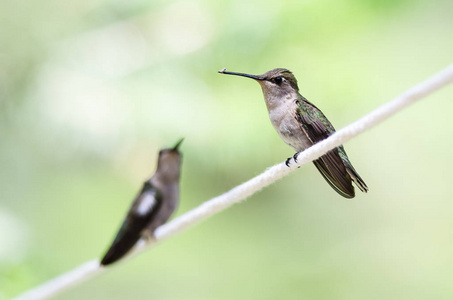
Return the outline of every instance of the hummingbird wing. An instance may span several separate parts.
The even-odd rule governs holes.
[[[155,219],[162,204],[162,195],[157,188],[153,186],[151,182],[147,181],[140,192],[136,197],[120,229],[111,246],[105,255],[101,262],[101,265],[107,265],[116,261],[125,255],[136,243],[141,237],[143,231],[150,222]]]
[[[351,181],[351,177],[339,152],[341,146],[328,152],[313,162],[322,175],[334,190],[344,197],[349,198],[353,198],[355,195],[354,189]],[[309,102],[304,98],[296,101],[298,108],[296,113],[296,117],[301,125],[302,130],[310,141],[314,144],[325,139],[335,132],[335,129],[324,115],[316,106]],[[346,155],[344,151],[342,152]]]

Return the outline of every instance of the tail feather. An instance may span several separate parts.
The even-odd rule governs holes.
[[[343,146],[339,146],[337,149],[339,154],[343,160],[347,172],[351,178],[351,179],[360,190],[365,193],[369,190],[367,186],[363,180],[356,171],[349,160],[349,159],[345,151]]]
[[[366,184],[363,180],[355,170],[354,168],[347,168],[347,171],[351,178],[355,184],[362,192],[366,193],[368,192],[368,188]]]
[[[334,166],[331,162],[330,167],[322,160],[324,159],[319,159],[312,162],[316,167],[327,182],[337,193],[346,198],[354,198],[355,194],[354,189],[349,178],[347,178],[347,175],[339,173],[339,169],[332,167]],[[326,155],[325,159],[329,158]],[[342,169],[346,172],[345,168]],[[333,171],[332,173],[331,168]]]
[[[114,242],[107,252],[103,258],[101,262],[101,265],[108,265],[118,260],[128,253],[134,246],[139,239],[140,239],[140,234],[135,234],[137,235],[131,235],[126,237],[128,238],[123,238],[118,240]]]
[[[112,244],[107,252],[101,261],[101,265],[107,265],[113,263],[121,258],[129,252],[129,250],[133,248],[137,241],[141,238],[141,234],[142,230],[146,224],[146,218],[132,218],[128,216],[122,225]]]

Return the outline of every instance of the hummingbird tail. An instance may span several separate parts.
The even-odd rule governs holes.
[[[133,248],[136,243],[140,238],[140,234],[132,234],[134,235],[129,235],[121,237],[116,239],[103,258],[100,264],[104,266],[114,263],[128,253],[131,248]]]
[[[368,192],[368,188],[366,184],[363,180],[355,170],[354,168],[347,168],[348,173],[355,184],[362,192],[366,193]]]
[[[332,159],[337,158],[331,154],[334,152],[330,152],[321,158],[317,160],[313,161],[314,164],[324,178],[327,182],[337,193],[346,198],[354,198],[355,194],[353,186],[352,187],[351,179],[347,176],[347,172],[341,161],[340,162],[336,162]]]

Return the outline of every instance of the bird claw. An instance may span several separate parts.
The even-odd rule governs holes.
[[[289,166],[289,162],[290,164],[291,157],[287,159],[285,163],[288,168]]]
[[[296,153],[291,157],[289,158],[285,161],[286,166],[289,167],[291,159],[293,159],[295,163],[299,162],[297,161],[297,157],[300,152],[298,152]],[[297,167],[300,168],[300,166]]]

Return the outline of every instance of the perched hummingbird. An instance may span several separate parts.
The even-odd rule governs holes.
[[[153,176],[144,183],[143,187],[135,199],[117,235],[109,249],[102,260],[100,265],[107,265],[112,263],[123,257],[136,243],[141,238],[149,238],[153,237],[155,229],[166,222],[178,205],[179,199],[179,181],[180,175],[181,155],[178,149],[183,140],[181,138],[173,148],[167,149],[163,149],[159,152],[157,169]]]
[[[334,133],[335,129],[329,121],[319,109],[300,94],[296,78],[289,70],[282,68],[278,68],[269,71],[261,75],[253,75],[241,73],[229,72],[224,69],[218,72],[224,74],[243,76],[254,79],[260,84],[263,92],[265,101],[272,124],[283,141],[297,151],[293,158],[296,160],[297,154]],[[322,175],[333,189],[345,198],[353,198],[355,195],[354,188],[351,182],[353,181],[362,192],[367,192],[368,188],[365,183],[355,170],[348,158],[343,146],[339,146],[319,158],[313,162]],[[291,158],[288,158],[286,162],[288,167]]]

